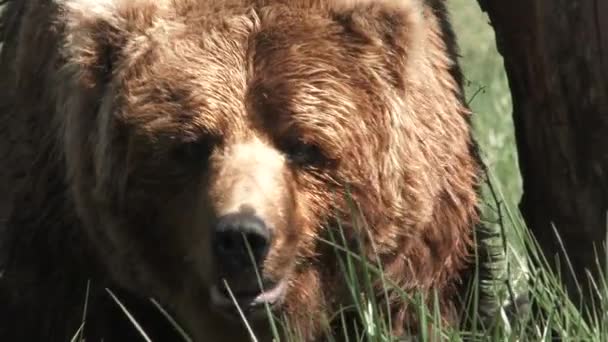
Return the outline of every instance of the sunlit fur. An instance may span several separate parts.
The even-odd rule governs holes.
[[[470,135],[469,111],[463,102],[460,72],[456,63],[455,45],[442,0],[326,0],[103,0],[31,0],[23,4],[11,3],[8,16],[22,40],[14,46],[15,86],[21,98],[12,99],[13,111],[32,117],[32,134],[47,133],[32,146],[35,151],[51,151],[48,164],[31,171],[33,177],[49,168],[60,177],[29,190],[44,197],[51,181],[62,183],[60,197],[72,204],[53,213],[65,227],[51,231],[85,235],[92,246],[88,251],[101,267],[72,270],[85,280],[88,272],[143,296],[153,296],[169,307],[197,341],[211,341],[232,332],[235,338],[244,338],[240,325],[232,326],[208,309],[208,289],[214,271],[209,235],[215,217],[246,209],[265,219],[275,238],[262,270],[265,278],[290,280],[284,301],[276,309],[311,340],[320,337],[322,316],[332,314],[346,297],[344,278],[336,267],[335,256],[317,239],[336,229],[334,215],[366,223],[360,228],[347,224],[347,237],[364,236],[363,254],[372,257],[378,253],[388,277],[407,291],[438,291],[446,323],[456,323],[456,287],[467,266],[473,228],[478,221],[476,184],[479,169]],[[303,166],[293,161],[284,146],[296,140],[318,147],[319,159]],[[399,334],[416,323],[415,314],[402,299],[392,302],[394,333]],[[209,141],[210,153],[199,160],[176,160],[172,154],[176,147],[198,141]],[[361,217],[352,217],[345,196],[347,188],[360,209]],[[7,275],[19,279],[19,271],[9,269]],[[26,102],[28,94],[43,94]]]

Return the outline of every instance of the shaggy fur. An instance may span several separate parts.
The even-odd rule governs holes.
[[[3,322],[15,322],[0,328],[0,340],[68,340],[79,327],[87,280],[91,279],[86,327],[87,340],[110,339],[132,332],[103,288],[117,289],[150,334],[163,331],[159,316],[140,298],[153,297],[165,305],[196,340],[245,339],[245,331],[209,309],[209,291],[214,273],[209,234],[213,220],[221,215],[241,210],[253,211],[271,226],[274,238],[262,271],[266,280],[288,280],[287,294],[274,309],[285,316],[308,340],[318,339],[324,327],[322,318],[349,304],[343,276],[338,271],[335,253],[318,240],[338,231],[336,221],[358,223],[344,227],[348,242],[362,237],[361,254],[381,260],[387,276],[406,291],[438,292],[446,323],[457,324],[457,287],[467,268],[477,216],[477,186],[479,169],[470,132],[453,37],[441,0],[208,0],[33,0],[9,2],[3,18],[2,84],[0,114],[9,127],[24,127],[19,135],[0,144],[11,172],[23,175],[24,181],[7,186],[11,194],[3,204],[7,211],[3,261],[6,271],[0,281],[0,296],[8,298],[0,313]],[[416,325],[416,317],[403,300],[391,294],[393,331],[399,335]],[[361,213],[352,215],[346,196],[347,189]],[[263,335],[265,323],[253,326]]]

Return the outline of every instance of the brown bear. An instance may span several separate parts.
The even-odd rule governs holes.
[[[0,139],[2,204],[0,300],[0,340],[69,341],[78,331],[92,341],[133,339],[140,333],[118,305],[123,304],[144,332],[163,341],[180,337],[148,298],[155,298],[195,341],[248,340],[243,316],[260,339],[270,335],[265,309],[284,318],[304,340],[321,339],[326,329],[326,318],[350,303],[348,285],[340,271],[337,253],[326,243],[330,235],[344,234],[344,241],[370,260],[379,260],[386,278],[408,293],[438,294],[443,321],[458,325],[458,289],[469,268],[474,228],[478,221],[478,190],[480,167],[471,135],[468,109],[464,101],[455,43],[443,0],[7,0],[2,17],[0,121],[7,130]],[[390,312],[394,335],[416,329],[416,311],[401,297],[391,291]]]

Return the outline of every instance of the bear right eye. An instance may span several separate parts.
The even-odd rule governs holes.
[[[284,149],[290,161],[298,165],[303,166],[311,165],[318,166],[324,163],[326,159],[321,150],[317,145],[311,144],[296,140],[297,141],[292,141],[285,146]]]
[[[171,155],[172,159],[178,162],[185,164],[196,164],[207,161],[211,155],[213,151],[214,145],[211,140],[203,140],[201,141],[197,141],[184,143],[177,146],[171,151]]]

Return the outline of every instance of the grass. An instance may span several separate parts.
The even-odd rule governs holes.
[[[552,273],[526,228],[516,206],[521,194],[521,179],[519,173],[511,113],[512,105],[501,57],[496,51],[494,36],[486,16],[480,10],[476,0],[449,0],[449,5],[462,56],[460,60],[466,79],[466,94],[474,114],[473,124],[475,136],[480,145],[483,158],[489,168],[492,187],[486,186],[483,191],[485,203],[484,216],[490,226],[500,229],[502,235],[497,240],[498,245],[509,251],[502,274],[505,281],[492,287],[498,298],[506,300],[528,289],[531,303],[539,309],[533,312],[529,310],[515,312],[515,320],[508,320],[506,309],[498,311],[489,325],[462,330],[445,327],[438,318],[438,302],[424,298],[419,294],[406,294],[384,278],[380,264],[363,262],[359,256],[342,247],[340,235],[327,242],[335,246],[345,280],[350,284],[354,312],[362,323],[360,331],[355,332],[357,341],[392,341],[390,319],[386,314],[385,303],[373,292],[371,284],[378,280],[383,282],[387,294],[390,288],[418,309],[422,334],[418,340],[482,341],[492,340],[503,341],[548,341],[558,337],[566,340],[591,341],[608,341],[607,314],[594,316],[588,321],[583,320],[583,313],[567,298],[559,281],[559,276]],[[606,282],[604,278],[593,284],[600,296],[599,313],[608,313],[608,292]],[[276,331],[285,329],[289,340],[298,340],[296,332],[292,331],[278,319]],[[345,323],[347,319],[340,313],[336,313]],[[478,303],[472,300],[473,311]]]

